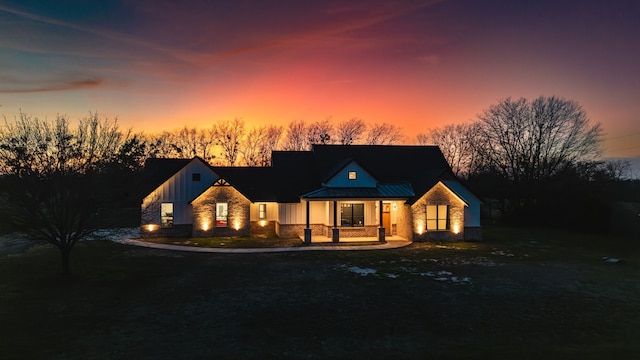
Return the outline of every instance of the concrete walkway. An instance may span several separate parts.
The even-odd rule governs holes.
[[[314,251],[334,251],[338,250],[342,251],[369,250],[378,250],[399,248],[411,244],[411,241],[405,240],[390,240],[385,243],[366,245],[316,245],[293,247],[263,248],[218,248],[200,247],[152,243],[134,239],[118,239],[113,241],[117,243],[157,249],[161,249],[179,251],[209,253],[264,253],[287,252]]]

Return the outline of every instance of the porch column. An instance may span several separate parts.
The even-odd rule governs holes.
[[[304,230],[304,243],[306,244],[310,244],[311,242],[311,238],[310,217],[310,202],[308,199],[306,202],[306,226]]]
[[[379,200],[379,221],[378,236],[378,240],[381,242],[386,242],[385,233],[385,229],[383,223],[383,200]]]
[[[339,229],[337,226],[337,201],[333,200],[333,220],[332,237],[332,241],[337,243],[338,241],[339,243]]]

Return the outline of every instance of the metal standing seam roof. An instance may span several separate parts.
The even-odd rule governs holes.
[[[324,187],[307,193],[302,195],[301,198],[306,199],[313,199],[317,200],[326,199],[334,199],[338,198],[343,199],[401,199],[407,199],[415,196],[415,194],[410,183],[378,183],[375,188],[336,188]]]

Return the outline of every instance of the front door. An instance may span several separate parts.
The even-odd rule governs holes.
[[[385,229],[385,234],[387,235],[391,235],[391,227],[390,208],[390,204],[388,203],[383,203],[383,213],[382,222],[383,226]]]

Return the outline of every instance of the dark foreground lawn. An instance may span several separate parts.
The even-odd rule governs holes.
[[[640,253],[636,244],[628,240],[576,234],[550,235],[542,230],[487,229],[483,243],[416,244],[398,250],[259,254],[210,254],[174,252],[132,247],[101,241],[80,243],[72,254],[72,278],[60,277],[57,252],[48,246],[38,246],[23,252],[0,255],[0,358],[5,359],[323,359],[484,358],[529,359],[628,359],[640,357]],[[604,262],[603,257],[623,259],[619,262]]]

